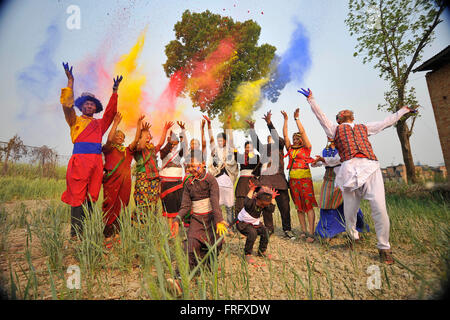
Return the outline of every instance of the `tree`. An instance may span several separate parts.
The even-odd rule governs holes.
[[[58,154],[47,146],[46,145],[33,149],[32,152],[33,160],[38,163],[39,167],[41,170],[43,176],[50,177],[54,177],[56,174],[56,167]]]
[[[27,149],[23,142],[17,134],[12,138],[10,139],[6,145],[0,148],[0,150],[2,153],[4,158],[3,169],[3,174],[6,174],[8,169],[8,161],[11,160],[15,162],[24,156],[27,155]]]
[[[422,59],[421,53],[424,47],[433,41],[435,27],[442,22],[439,18],[445,8],[444,0],[349,0],[349,13],[345,22],[349,28],[351,35],[357,35],[358,42],[354,56],[363,55],[362,63],[374,62],[374,66],[379,72],[379,76],[389,82],[390,89],[385,93],[385,103],[377,105],[379,109],[394,113],[404,105],[413,106],[417,104],[414,87],[408,88],[408,80],[414,65]],[[417,116],[409,114],[397,122],[396,129],[401,146],[403,158],[406,167],[408,182],[416,183],[414,163],[411,150],[410,139]],[[407,119],[411,119],[408,124]]]
[[[174,27],[176,39],[167,44],[165,50],[167,58],[164,68],[166,74],[169,78],[181,70],[185,79],[191,79],[198,63],[206,61],[211,54],[216,51],[224,40],[231,40],[235,54],[230,63],[224,65],[218,73],[225,77],[221,79],[215,79],[216,83],[220,80],[220,87],[218,93],[213,95],[207,95],[207,89],[198,87],[194,90],[186,85],[181,94],[189,94],[194,107],[199,107],[203,110],[207,110],[209,117],[219,116],[223,123],[231,111],[231,107],[237,87],[244,81],[256,81],[268,75],[270,71],[269,65],[274,57],[276,48],[270,44],[257,45],[260,34],[261,28],[257,23],[251,20],[243,22],[234,22],[230,17],[226,17],[206,11],[201,13],[192,13],[187,9],[183,14],[181,21],[177,22]],[[205,95],[209,98],[204,99]]]

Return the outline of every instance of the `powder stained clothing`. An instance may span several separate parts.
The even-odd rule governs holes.
[[[196,178],[189,176],[185,182],[182,199],[182,203],[177,218],[182,222],[187,214],[191,214],[190,224],[187,234],[187,248],[189,259],[190,268],[196,267],[197,261],[196,253],[201,260],[207,252],[207,244],[213,245],[219,237],[216,233],[216,225],[223,220],[222,212],[219,205],[219,187],[215,178],[210,174],[205,172],[202,177]],[[220,250],[221,245],[220,243],[217,249]]]
[[[265,215],[270,214],[275,210],[275,206],[272,204],[264,208],[260,207],[256,205],[256,199],[251,199],[246,197],[244,201],[244,206],[238,215],[238,221],[236,227],[238,231],[246,237],[246,241],[244,249],[244,253],[248,255],[252,254],[254,244],[258,235],[260,236],[260,241],[258,251],[263,254],[267,248],[269,240],[269,236],[268,231],[264,225],[260,221],[260,217]]]
[[[306,212],[318,206],[315,198],[313,184],[309,164],[314,160],[310,157],[311,149],[304,147],[295,149],[291,147],[288,151],[289,161],[288,167],[289,171],[289,188],[292,199],[298,211],[302,212]]]
[[[86,200],[90,198],[95,202],[98,198],[102,183],[103,173],[103,164],[101,152],[101,147],[102,137],[111,124],[117,111],[117,101],[118,97],[117,93],[113,93],[111,96],[102,118],[96,119],[85,116],[77,116],[75,124],[71,126],[71,139],[74,144],[73,153],[68,164],[66,176],[66,182],[67,188],[62,195],[61,200],[73,207],[80,206]],[[71,91],[71,88],[64,88],[63,91]],[[64,107],[74,107],[73,106],[62,106]]]
[[[117,219],[120,213],[122,207],[127,207],[129,203],[132,182],[131,175],[131,164],[134,152],[129,146],[127,147],[119,148],[108,144],[103,147],[103,151],[105,158],[103,184],[104,200],[102,206],[104,222],[106,226],[112,225]],[[110,230],[112,228],[107,227],[106,230]],[[108,237],[109,232],[105,235]],[[118,226],[117,222],[115,225]]]
[[[377,239],[377,245],[378,249],[390,249],[389,238],[389,232],[390,224],[385,201],[385,193],[382,175],[378,161],[359,157],[363,153],[357,153],[350,156],[348,160],[343,161],[339,170],[336,174],[335,185],[341,189],[343,196],[346,230],[353,239],[359,239],[359,235],[356,229],[357,213],[362,199],[368,200],[371,206]],[[382,121],[363,124],[367,130],[367,136],[379,133],[384,129],[394,124],[404,115],[410,111],[404,108],[389,116]],[[307,100],[313,112],[316,116],[328,137],[335,138],[338,126],[326,117],[312,96]],[[345,123],[340,125],[350,126],[354,130],[355,123]],[[341,159],[346,157],[341,153],[344,151],[338,149]],[[343,144],[343,141],[335,141],[336,145]],[[361,151],[364,146],[357,145]],[[338,139],[344,138],[338,134]],[[357,139],[354,140],[358,144]]]

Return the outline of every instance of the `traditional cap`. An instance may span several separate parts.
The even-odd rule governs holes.
[[[91,93],[87,92],[83,92],[80,97],[78,97],[75,101],[75,105],[80,111],[82,110],[82,106],[86,101],[90,101],[94,102],[96,106],[96,110],[95,113],[98,113],[102,111],[103,109],[103,107],[100,101]]]

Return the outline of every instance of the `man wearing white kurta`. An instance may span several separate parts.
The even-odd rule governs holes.
[[[233,136],[229,120],[227,122],[226,133],[220,133],[217,138],[217,146],[215,142],[210,120],[206,117],[205,118],[208,123],[208,132],[210,140],[211,155],[212,157],[207,170],[215,177],[219,186],[219,190],[220,194],[219,203],[220,206],[224,205],[226,210],[227,222],[231,225],[234,219],[233,209],[234,203],[234,185],[239,171],[237,163],[234,156],[234,151]]]
[[[389,233],[390,223],[386,208],[384,184],[379,163],[373,152],[371,145],[367,137],[378,133],[384,129],[393,125],[404,115],[415,111],[406,106],[379,122],[372,122],[362,125],[353,123],[353,112],[345,109],[337,114],[338,125],[330,121],[320,109],[311,92],[302,89],[301,93],[305,95],[313,111],[323,128],[327,136],[335,140],[342,164],[336,175],[335,184],[343,191],[344,213],[347,231],[353,240],[359,240],[359,235],[356,229],[357,213],[362,199],[368,200],[370,204],[377,238],[377,244],[382,262],[390,264],[394,262],[390,252]]]

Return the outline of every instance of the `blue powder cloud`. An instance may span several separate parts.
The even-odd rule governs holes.
[[[263,93],[265,97],[272,102],[276,102],[281,92],[287,84],[292,81],[301,84],[310,68],[312,63],[309,46],[310,42],[307,31],[301,22],[296,21],[296,27],[291,37],[288,49],[280,56],[276,55],[272,61],[270,79],[264,88]]]
[[[20,71],[17,77],[17,82],[18,91],[23,101],[23,107],[18,117],[22,119],[30,115],[39,111],[40,107],[39,105],[45,103],[49,95],[50,90],[54,90],[52,84],[55,78],[61,75],[61,71],[62,67],[55,63],[54,56],[57,49],[61,42],[61,33],[56,24],[52,24],[47,28],[45,38],[34,57],[32,64]]]

